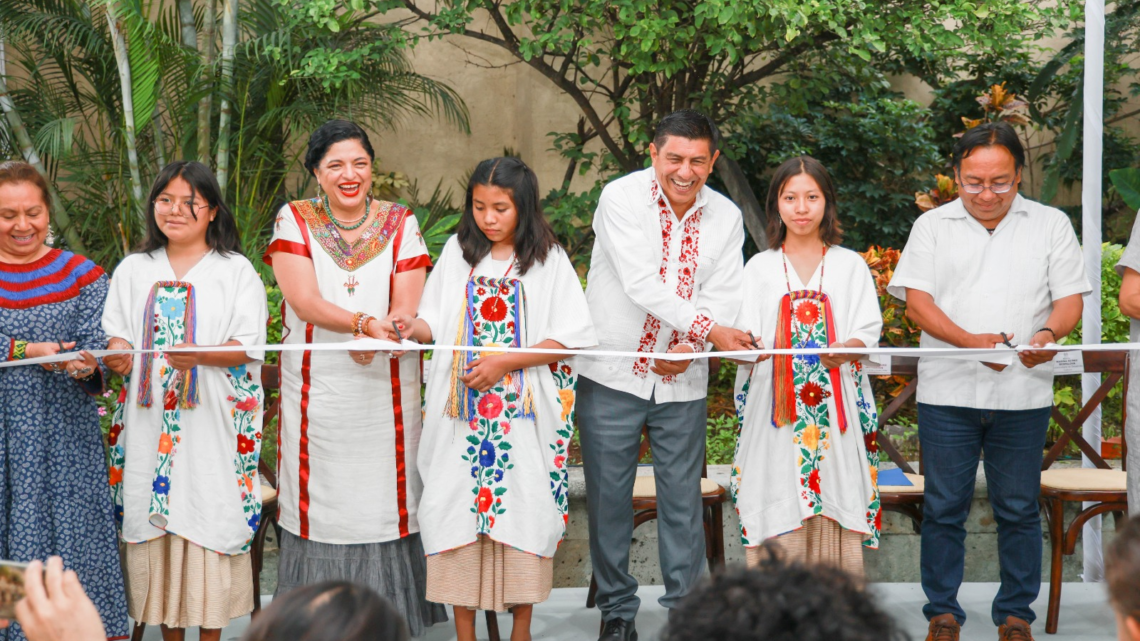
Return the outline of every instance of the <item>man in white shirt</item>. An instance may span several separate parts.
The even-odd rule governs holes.
[[[653,166],[610,182],[603,190],[593,223],[596,237],[585,292],[599,338],[598,349],[645,352],[642,358],[580,358],[577,411],[587,488],[591,558],[598,587],[597,600],[604,622],[602,641],[630,641],[638,638],[633,624],[639,605],[636,580],[628,573],[633,514],[632,495],[642,428],[647,427],[654,461],[660,562],[667,593],[659,601],[666,608],[675,606],[700,578],[705,557],[700,480],[705,453],[708,361],[665,362],[652,359],[650,353],[704,351],[709,343],[721,350],[751,349],[747,335],[731,327],[741,302],[744,234],[740,210],[728,199],[705,185],[718,154],[718,132],[708,117],[687,109],[666,116],[658,125],[650,151]]]
[[[1025,152],[1015,131],[1007,123],[985,123],[966,132],[955,146],[953,158],[960,199],[923,214],[916,222],[887,291],[907,302],[907,314],[922,330],[921,347],[989,348],[998,344],[1043,346],[1060,340],[1078,324],[1083,307],[1082,295],[1091,291],[1074,229],[1063,212],[1023,198],[1018,192]],[[923,451],[925,495],[921,548],[921,580],[929,602],[923,609],[930,623],[927,641],[957,641],[965,615],[956,598],[964,573],[966,523],[981,452],[998,535],[1001,586],[993,602],[992,617],[1002,641],[1031,641],[1032,602],[1036,599],[1041,582],[1042,532],[1038,502],[1043,451],[1052,403],[1053,351],[1024,351],[1006,368],[966,360],[922,358],[918,371],[919,436]]]

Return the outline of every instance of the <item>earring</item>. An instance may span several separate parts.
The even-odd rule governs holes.
[[[318,183],[317,188],[317,196],[318,200],[323,198],[323,194],[322,189],[320,183]]]
[[[50,247],[54,247],[55,243],[55,236],[51,226],[49,224],[47,236],[46,235],[45,244]]]

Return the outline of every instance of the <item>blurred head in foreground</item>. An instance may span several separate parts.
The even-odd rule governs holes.
[[[1118,531],[1116,537],[1110,545],[1105,563],[1109,596],[1117,616],[1118,638],[1122,641],[1140,641],[1140,515],[1130,519],[1123,528]]]
[[[390,603],[374,591],[366,587],[343,581],[328,581],[295,589],[276,599],[256,618],[243,636],[241,641],[407,641],[409,637],[404,619]]]

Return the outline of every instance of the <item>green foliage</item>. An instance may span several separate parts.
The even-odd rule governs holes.
[[[8,82],[11,94],[32,135],[65,207],[91,257],[109,270],[141,240],[142,222],[135,213],[143,204],[133,202],[120,85],[106,12],[113,9],[118,30],[125,36],[130,67],[137,154],[144,194],[165,161],[197,157],[200,99],[214,97],[207,122],[217,123],[223,90],[218,82],[219,64],[206,66],[204,52],[183,46],[177,4],[172,0],[121,0],[93,3],[82,0],[2,0],[0,8],[9,66],[18,73]],[[277,210],[285,202],[310,193],[310,177],[300,171],[300,180],[292,181],[310,130],[331,117],[346,117],[376,128],[394,128],[407,117],[437,116],[464,132],[468,126],[467,110],[453,90],[413,72],[404,51],[409,42],[398,26],[376,22],[363,2],[243,0],[239,4],[239,37],[234,59],[232,93],[224,94],[232,108],[226,200],[236,216],[245,254],[269,277],[260,260]],[[199,34],[206,32],[201,5],[195,19]],[[212,126],[207,148],[213,149],[220,133]],[[199,37],[198,48],[218,46]],[[0,149],[17,154],[12,144],[0,144]]]
[[[743,159],[741,163],[749,175],[762,202],[768,188],[766,173],[788,158],[804,154],[814,156],[829,169],[838,193],[840,219],[844,225],[845,245],[859,249],[875,244],[900,247],[904,245],[914,219],[921,213],[914,207],[914,194],[925,186],[929,175],[943,165],[929,120],[929,110],[912,101],[887,96],[869,97],[854,95],[847,101],[809,101],[804,112],[792,113],[778,105],[738,118],[731,136]]]
[[[1131,168],[1117,169],[1109,172],[1109,177],[1118,194],[1120,195],[1127,207],[1132,210],[1140,210],[1140,168],[1129,167]]]
[[[408,196],[400,202],[412,209],[415,214],[432,261],[436,261],[446,242],[452,234],[463,212],[452,204],[454,197],[450,189],[444,190],[441,182],[437,183],[432,192],[427,198],[423,199],[417,182],[413,181],[408,188]]]
[[[733,464],[737,437],[738,419],[734,413],[729,415],[711,416],[707,419],[706,457],[708,465]]]

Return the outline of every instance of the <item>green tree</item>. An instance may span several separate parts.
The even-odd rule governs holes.
[[[421,38],[455,34],[495,45],[540,73],[577,104],[582,115],[576,129],[558,134],[555,144],[576,171],[599,170],[603,178],[643,167],[654,123],[677,108],[700,108],[732,132],[737,117],[763,109],[776,97],[787,103],[804,100],[819,86],[801,72],[821,63],[833,74],[843,72],[831,60],[903,64],[904,59],[940,62],[974,48],[1000,52],[1050,34],[1065,16],[1062,8],[1044,8],[1017,0],[927,2],[923,0],[835,0],[806,3],[798,0],[519,0],[508,2],[470,0],[430,3],[425,0],[401,0],[417,21],[406,28]],[[731,196],[744,209],[746,225],[755,240],[763,239],[763,215],[730,141],[728,157],[718,170]],[[571,196],[567,179],[556,195]],[[594,140],[601,143],[601,152],[586,152]]]

